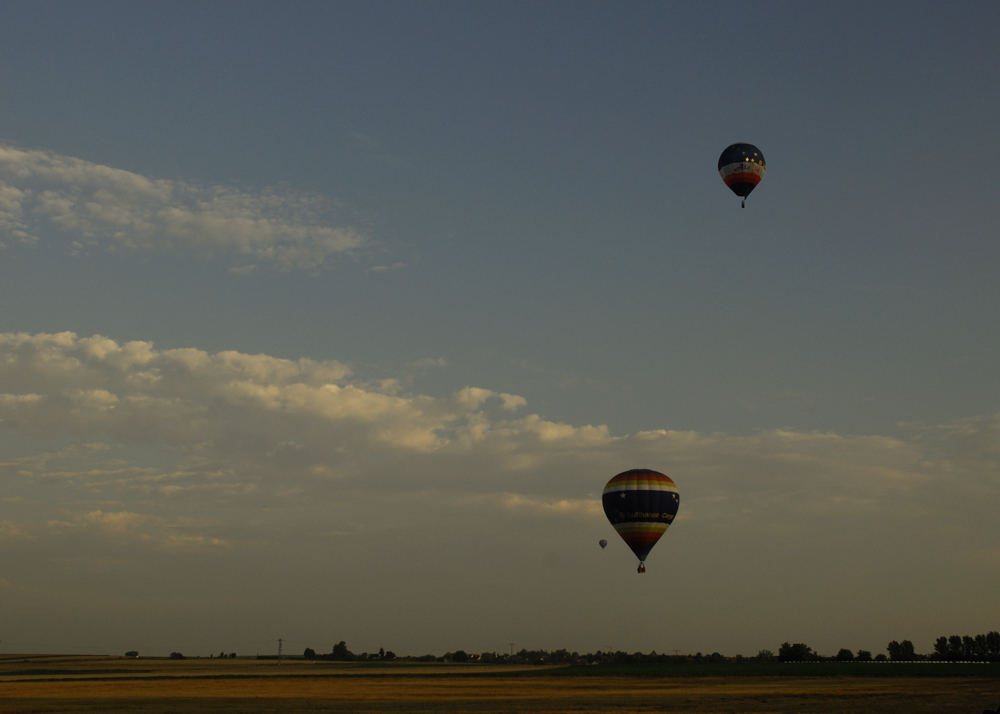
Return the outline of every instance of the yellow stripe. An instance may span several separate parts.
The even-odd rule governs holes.
[[[667,528],[669,524],[661,522],[627,522],[614,525],[615,530],[621,534],[639,533],[658,532],[662,534]]]
[[[627,481],[622,481],[607,485],[603,491],[606,493],[628,490],[663,491],[677,492],[677,487],[673,482],[646,480],[629,480]]]

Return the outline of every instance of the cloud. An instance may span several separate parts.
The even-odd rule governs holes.
[[[469,408],[475,409],[481,406],[488,400],[496,398],[500,400],[503,409],[513,411],[526,406],[526,400],[518,395],[498,393],[488,389],[473,387],[465,387],[455,395],[458,402]]]
[[[514,511],[526,511],[543,516],[547,515],[566,516],[582,516],[590,518],[598,517],[603,513],[601,503],[596,498],[578,499],[561,499],[557,500],[538,498],[512,493],[504,493],[494,497],[504,508]]]
[[[443,397],[410,392],[396,376],[370,382],[353,381],[351,367],[337,361],[294,360],[229,351],[212,353],[194,348],[160,349],[146,341],[119,342],[100,335],[84,337],[68,333],[0,333],[0,428],[37,437],[57,435],[84,444],[57,456],[7,461],[10,469],[134,483],[182,491],[192,486],[191,474],[209,466],[216,483],[222,474],[260,474],[282,469],[284,480],[327,474],[363,474],[368,467],[406,464],[412,474],[423,469],[451,479],[451,472],[432,465],[445,458],[480,473],[512,478],[527,471],[553,469],[559,473],[586,465],[599,474],[633,466],[672,467],[715,485],[722,499],[730,488],[734,498],[781,500],[815,494],[814,508],[820,503],[921,489],[944,474],[971,469],[987,474],[998,465],[998,418],[991,416],[938,427],[912,427],[910,437],[776,430],[749,435],[710,434],[679,430],[648,430],[629,435],[613,435],[605,425],[575,425],[524,412],[528,402],[520,396],[471,385]],[[122,444],[165,449],[174,461],[151,473],[131,463],[109,466]],[[86,468],[57,468],[57,462],[92,463]],[[568,476],[548,481],[554,491],[566,486]],[[746,472],[767,474],[750,488]]]
[[[0,520],[0,543],[8,542],[14,540],[23,539],[29,537],[24,528],[24,527],[12,522]]]
[[[82,520],[84,524],[106,531],[117,533],[121,533],[136,529],[148,521],[148,517],[141,514],[124,511],[108,513],[99,510],[85,513]]]
[[[1,333],[0,416],[8,426],[35,433],[56,429],[96,438],[104,434],[117,440],[199,445],[225,452],[234,438],[256,450],[266,451],[267,445],[305,437],[312,451],[325,458],[341,440],[376,444],[404,451],[431,451],[448,447],[458,439],[486,401],[497,400],[504,411],[515,411],[526,403],[522,397],[470,387],[450,398],[436,399],[423,395],[401,394],[399,382],[383,381],[374,386],[346,381],[352,371],[344,364],[332,361],[292,360],[227,351],[212,354],[190,348],[157,351],[150,342],[118,343],[103,336],[79,337],[72,333],[39,334]]]
[[[861,591],[886,601],[921,588],[925,572],[937,572],[935,583],[989,586],[993,571],[986,566],[998,550],[993,506],[1000,494],[1000,415],[985,415],[932,425],[903,424],[891,435],[781,429],[734,435],[657,427],[630,434],[613,434],[607,427],[556,421],[530,411],[525,398],[480,385],[436,395],[413,391],[399,374],[361,381],[345,363],[154,345],[67,333],[0,333],[0,480],[6,487],[0,506],[0,547],[12,563],[11,580],[47,593],[48,576],[72,561],[66,580],[99,567],[139,584],[162,572],[163,581],[211,580],[216,570],[243,574],[238,588],[222,577],[214,596],[253,591],[261,571],[276,581],[297,576],[303,588],[343,592],[338,580],[345,577],[377,607],[378,593],[405,591],[431,607],[441,597],[440,582],[477,582],[479,596],[502,608],[506,581],[547,583],[553,572],[572,579],[575,590],[600,589],[591,552],[600,537],[615,538],[601,510],[601,490],[609,477],[627,468],[652,467],[669,473],[679,485],[682,504],[670,533],[670,569],[678,571],[677,596],[696,609],[709,593],[732,592],[761,611],[775,607],[775,588],[792,574],[809,597],[837,599]],[[969,604],[964,594],[952,608],[958,614]]]
[[[929,497],[935,484],[992,495],[1000,457],[995,446],[1000,428],[995,415],[934,427],[913,427],[901,436],[851,435],[782,429],[745,436],[662,429],[615,436],[606,426],[560,423],[526,411],[524,397],[472,385],[442,397],[410,392],[394,376],[368,383],[354,380],[350,366],[334,361],[294,360],[228,351],[212,353],[194,348],[160,349],[148,341],[119,342],[100,335],[85,337],[66,333],[0,333],[0,431],[63,444],[50,450],[24,454],[0,463],[0,470],[29,479],[71,482],[87,492],[126,500],[158,496],[173,499],[309,499],[308,495],[346,487],[358,493],[371,489],[442,490],[446,498],[493,493],[502,482],[508,507],[564,514],[598,494],[604,479],[625,468],[648,467],[679,473],[684,503],[679,519],[748,519],[765,510],[786,512],[785,524],[841,513],[849,518],[893,504],[895,511],[941,519],[949,509],[948,499]]]
[[[370,272],[380,273],[385,272],[392,272],[406,268],[407,264],[401,261],[396,261],[390,264],[374,265],[369,268]]]
[[[104,511],[100,509],[73,514],[66,520],[51,519],[42,527],[36,529],[40,536],[71,537],[78,545],[82,543],[102,543],[119,547],[123,546],[143,550],[174,551],[224,547],[228,545],[224,539],[199,533],[194,530],[196,526],[183,517],[166,518],[149,514],[123,510],[119,511]]]
[[[282,270],[316,271],[339,257],[367,248],[370,240],[352,226],[333,225],[333,206],[321,197],[264,191],[254,193],[220,185],[205,186],[179,181],[150,178],[131,172],[41,150],[27,150],[0,144],[0,235],[9,236],[18,244],[28,244],[57,237],[66,241],[70,253],[82,253],[93,247],[113,252],[149,254],[178,253],[203,259],[221,259],[234,264],[229,270],[246,276],[259,264]]]

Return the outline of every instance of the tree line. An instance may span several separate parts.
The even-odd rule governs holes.
[[[862,649],[854,651],[842,647],[834,656],[822,656],[806,644],[783,642],[776,653],[770,650],[761,650],[754,656],[727,657],[717,652],[688,654],[647,653],[616,651],[602,651],[583,653],[563,649],[551,650],[521,650],[509,653],[485,652],[474,654],[459,650],[441,655],[430,655],[398,657],[395,653],[380,648],[378,653],[353,653],[343,641],[337,642],[328,654],[317,654],[312,648],[306,648],[303,658],[339,661],[391,661],[399,659],[410,661],[427,661],[534,664],[593,664],[612,663],[617,664],[659,662],[727,662],[738,661],[759,662],[774,661],[793,662],[816,661],[865,662],[892,661],[977,661],[1000,662],[1000,632],[992,631],[986,634],[941,636],[935,641],[933,652],[925,654],[917,653],[911,640],[891,641],[886,648],[886,653],[874,654],[870,651]]]
[[[959,660],[975,660],[1000,661],[1000,632],[992,631],[988,633],[971,636],[964,636],[952,635],[948,637],[942,636],[935,641],[934,650],[935,658],[952,661]]]
[[[848,649],[840,649],[834,657],[824,657],[816,653],[806,644],[784,642],[779,649],[777,659],[781,661],[820,661],[824,660],[847,661],[971,661],[1000,662],[1000,632],[992,631],[985,634],[940,636],[935,640],[933,652],[926,654],[917,653],[911,640],[891,641],[886,648],[888,655],[880,654],[873,657],[871,652],[866,650],[858,650],[856,654]],[[758,659],[774,658],[774,654],[763,649],[758,655]]]
[[[458,650],[441,655],[397,656],[393,651],[382,648],[376,653],[353,653],[343,640],[334,644],[328,653],[318,653],[312,648],[306,647],[301,657],[310,660],[349,661],[384,661],[449,662],[460,663],[473,662],[499,664],[621,664],[660,662],[767,662],[771,661],[792,662],[831,661],[847,662],[912,661],[969,661],[1000,662],[1000,632],[992,631],[984,634],[940,636],[935,640],[932,653],[918,654],[911,640],[891,641],[886,648],[886,653],[875,654],[865,649],[854,651],[842,647],[834,656],[823,656],[804,643],[783,642],[776,652],[764,648],[754,656],[724,656],[718,652],[687,654],[646,653],[617,651],[602,651],[583,653],[561,649],[551,651],[522,649],[517,652],[501,653],[493,651],[474,653]],[[236,653],[219,652],[218,657],[236,657]],[[128,657],[138,657],[138,652],[134,650],[124,653]],[[184,658],[180,652],[172,652],[170,656],[175,659]],[[271,660],[274,656],[259,656]]]

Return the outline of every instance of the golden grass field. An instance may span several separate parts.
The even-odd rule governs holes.
[[[261,660],[192,659],[178,660],[72,656],[22,657],[0,657],[0,712],[40,712],[67,714],[82,712],[197,713],[330,712],[764,712],[977,714],[1000,706],[1000,678],[994,672],[985,676],[693,676],[605,675],[597,668],[576,677],[556,668],[473,665],[367,664]]]

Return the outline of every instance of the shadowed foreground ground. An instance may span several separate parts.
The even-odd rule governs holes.
[[[658,673],[615,670],[606,674],[601,667],[568,669],[433,665],[372,665],[242,660],[128,660],[117,658],[35,658],[0,660],[0,712],[140,712],[144,713],[237,712],[597,712],[844,712],[980,714],[984,709],[1000,706],[1000,670],[991,666],[975,676],[949,676],[936,673],[891,676],[844,674],[686,676],[667,670]]]

